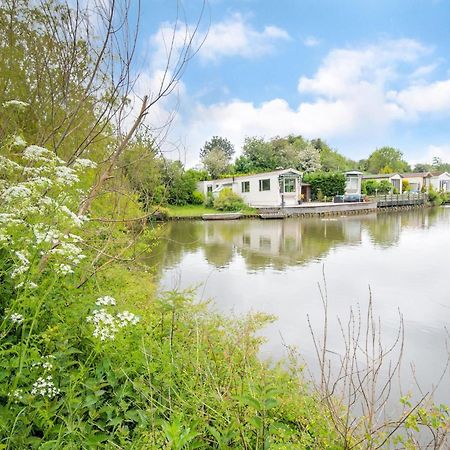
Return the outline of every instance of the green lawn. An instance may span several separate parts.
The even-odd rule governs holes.
[[[188,217],[190,216],[195,217],[199,217],[205,214],[210,214],[222,212],[217,210],[213,208],[208,208],[202,205],[191,205],[179,206],[171,205],[167,207],[170,217]],[[256,212],[254,209],[246,207],[241,212],[245,214],[255,214]]]

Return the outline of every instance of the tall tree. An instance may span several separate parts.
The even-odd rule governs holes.
[[[200,159],[203,159],[210,151],[214,149],[218,149],[222,151],[228,159],[230,161],[233,156],[235,151],[232,143],[226,138],[218,136],[213,136],[211,140],[205,142],[204,146],[200,150]]]
[[[403,172],[409,172],[411,169],[408,163],[403,158],[403,153],[399,150],[392,147],[382,147],[382,148],[375,150],[369,157],[367,161],[367,170],[371,173]]]
[[[202,159],[202,162],[205,169],[213,179],[220,178],[223,174],[227,172],[229,165],[229,159],[226,154],[222,149],[216,147],[208,151]]]

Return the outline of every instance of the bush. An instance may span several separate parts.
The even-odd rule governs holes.
[[[244,207],[245,205],[242,198],[237,194],[232,191],[231,188],[224,188],[219,194],[219,195],[214,201],[214,207],[219,210],[224,211],[238,211]]]
[[[332,197],[338,195],[343,195],[345,191],[345,187],[346,183],[345,175],[341,173],[326,173],[318,172],[316,173],[305,174],[304,178],[304,182],[311,184],[311,192],[314,199],[318,199],[319,193],[319,189],[324,197]]]
[[[195,205],[200,205],[205,203],[205,197],[203,193],[197,190],[192,193],[191,203]]]
[[[204,206],[207,208],[214,208],[214,198],[212,193],[210,192],[208,192],[207,196],[204,202]]]

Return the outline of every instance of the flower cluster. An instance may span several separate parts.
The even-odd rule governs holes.
[[[93,310],[92,314],[86,318],[87,322],[94,325],[93,337],[99,338],[102,341],[115,339],[114,338],[119,329],[131,325],[136,325],[140,319],[137,315],[127,311],[120,312],[114,315],[109,312],[104,308]],[[115,306],[116,302],[114,298],[109,296],[104,296],[98,298],[95,304],[98,306]]]
[[[70,275],[85,257],[79,245],[82,239],[67,231],[75,227],[81,227],[88,217],[78,215],[74,210],[80,203],[85,194],[83,190],[75,186],[79,181],[79,173],[95,167],[95,163],[87,159],[76,159],[70,168],[64,161],[48,149],[35,145],[25,147],[26,143],[20,136],[15,136],[11,146],[19,147],[19,151],[15,150],[12,159],[0,155],[0,202],[2,209],[0,216],[0,247],[6,249],[13,257],[14,264],[10,270],[10,276],[18,287],[30,282],[29,277],[31,261],[39,262],[43,256],[47,257],[48,265],[61,275]]]
[[[116,302],[114,298],[110,296],[102,296],[104,297],[99,297],[95,303],[98,306],[105,306],[110,305],[115,306],[116,304]]]
[[[3,103],[3,107],[15,107],[20,110],[22,110],[29,106],[29,103],[24,102],[19,100],[10,100]]]
[[[12,397],[15,404],[17,404],[23,400],[23,390],[21,389],[15,389],[10,396],[11,397]]]
[[[31,394],[34,396],[40,396],[45,397],[50,399],[60,394],[60,390],[54,385],[53,379],[51,375],[47,375],[46,377],[39,377],[32,387]]]
[[[22,323],[24,319],[23,315],[16,313],[14,313],[10,315],[10,321],[18,325]]]

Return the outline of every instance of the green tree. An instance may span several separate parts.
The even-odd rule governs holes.
[[[221,148],[215,147],[208,151],[202,158],[202,163],[205,169],[213,179],[217,179],[228,171],[229,165],[230,160],[226,154]]]
[[[212,150],[217,149],[221,150],[225,155],[228,161],[229,162],[233,156],[235,151],[232,143],[228,139],[218,136],[213,136],[211,140],[205,142],[204,146],[200,150],[200,159],[203,160]]]
[[[411,169],[409,165],[403,158],[403,154],[400,150],[390,147],[382,147],[382,148],[375,150],[369,157],[367,161],[367,170],[371,173],[377,174],[379,173],[383,173],[383,170],[388,170],[394,172],[409,172]]]
[[[320,154],[318,150],[309,143],[307,146],[299,151],[299,167],[302,171],[307,172],[313,172],[317,171],[321,169],[320,158]]]

